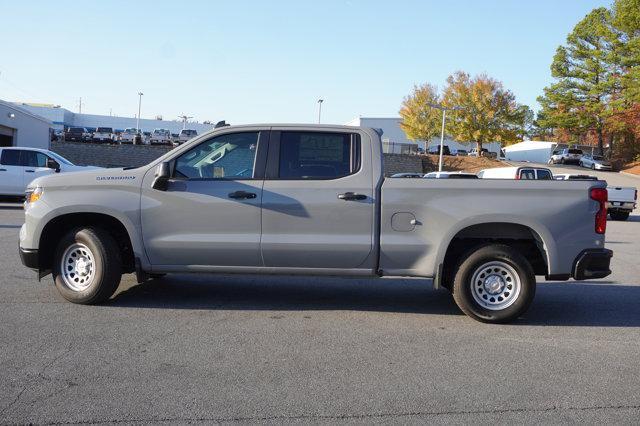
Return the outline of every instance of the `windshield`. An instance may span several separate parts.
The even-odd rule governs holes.
[[[583,153],[582,150],[576,149],[568,149],[568,153],[571,154],[581,154]]]
[[[102,127],[98,127],[96,131],[99,133],[110,133],[112,132],[112,128]]]
[[[591,157],[595,160],[604,160],[604,157],[599,155],[594,155]]]
[[[54,152],[48,152],[48,154],[59,162],[67,165],[73,166],[74,164],[72,163],[68,160],[58,154]]]

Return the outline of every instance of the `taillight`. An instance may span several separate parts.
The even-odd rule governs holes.
[[[590,192],[590,198],[598,202],[599,204],[599,209],[595,216],[595,232],[599,234],[604,234],[606,230],[607,207],[608,195],[608,191],[604,188],[592,188]]]

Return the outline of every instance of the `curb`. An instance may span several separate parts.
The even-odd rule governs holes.
[[[621,171],[619,173],[626,176],[638,179],[640,179],[640,175],[635,174]]]

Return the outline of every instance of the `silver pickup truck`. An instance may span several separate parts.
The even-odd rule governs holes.
[[[94,304],[107,300],[117,289],[123,273],[136,273],[138,281],[173,272],[334,275],[347,276],[403,276],[432,278],[435,287],[449,289],[461,311],[482,322],[505,322],[524,314],[535,295],[536,275],[555,280],[602,278],[610,274],[609,265],[612,251],[605,249],[606,201],[605,181],[552,181],[488,179],[384,179],[381,137],[375,129],[339,126],[273,125],[223,127],[202,135],[145,166],[131,169],[104,169],[67,175],[56,174],[34,180],[26,191],[25,222],[21,229],[19,249],[23,264],[38,271],[40,278],[50,273],[62,296],[73,303]]]

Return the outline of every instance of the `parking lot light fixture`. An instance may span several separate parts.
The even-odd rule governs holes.
[[[446,107],[442,105],[428,103],[427,105],[434,108],[438,109],[442,111],[442,117],[441,138],[439,150],[439,156],[438,171],[441,172],[443,165],[443,152],[444,136],[446,116],[446,111],[456,111],[463,110],[463,108],[458,106],[450,107]]]
[[[317,102],[319,106],[318,113],[318,124],[322,123],[321,122],[321,119],[322,103],[325,101],[322,99],[318,99]]]
[[[140,133],[140,125],[139,125],[141,109],[141,99],[143,95],[143,93],[142,92],[138,92],[139,99],[138,112],[136,123],[136,127],[137,133]]]

